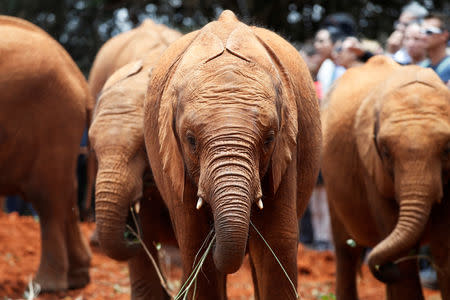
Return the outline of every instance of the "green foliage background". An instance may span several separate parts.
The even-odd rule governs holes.
[[[276,31],[292,42],[301,43],[312,37],[325,16],[335,12],[346,12],[352,15],[357,22],[359,31],[362,36],[383,42],[392,30],[392,25],[400,13],[401,9],[408,2],[397,0],[352,0],[328,1],[312,0],[308,1],[288,0],[160,0],[153,1],[132,0],[0,0],[0,14],[15,16],[29,20],[46,30],[66,48],[85,74],[87,74],[97,51],[106,40],[122,31],[135,27],[145,18],[153,18],[158,22],[166,24],[183,32],[187,32],[201,27],[208,22],[215,19],[223,9],[232,9],[244,22],[260,25]],[[450,4],[445,0],[419,0],[420,3],[430,10],[437,10],[450,13]]]

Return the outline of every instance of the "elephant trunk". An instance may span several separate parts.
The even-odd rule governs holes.
[[[433,203],[436,199],[434,191],[436,186],[431,184],[419,184],[416,180],[414,184],[399,184],[399,215],[398,220],[394,229],[386,238],[373,249],[369,256],[368,261],[369,267],[374,276],[381,281],[388,283],[397,281],[401,275],[399,269],[392,261],[408,251],[418,244],[427,224]],[[418,184],[421,188],[417,188]]]
[[[251,205],[254,201],[255,192],[260,186],[258,178],[250,164],[251,160],[239,158],[229,158],[227,159],[219,159],[216,163],[210,164],[212,183],[212,190],[210,190],[212,211],[214,218],[214,222],[216,237],[216,243],[213,255],[214,262],[218,270],[225,274],[235,273],[241,266],[245,254],[248,236]]]
[[[124,234],[126,227],[126,222],[131,203],[131,194],[130,187],[132,180],[128,174],[115,169],[104,169],[100,166],[97,177],[96,188],[96,223],[100,245],[107,255],[116,260],[126,260],[136,255],[140,247],[139,244],[129,242],[125,240]]]
[[[212,201],[216,204],[213,207],[214,220],[216,236],[216,245],[213,256],[215,264],[218,270],[225,274],[235,273],[241,266],[245,253],[248,235],[250,212],[250,202],[248,197],[236,197],[230,192],[231,195],[224,196],[218,201]]]

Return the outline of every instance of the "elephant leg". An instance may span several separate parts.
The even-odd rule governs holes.
[[[213,261],[212,253],[210,252],[198,274],[195,286],[197,287],[191,286],[188,299],[218,299],[223,300],[227,299],[226,292],[226,275],[218,272]],[[201,255],[201,254],[195,259],[197,252],[187,251],[188,255],[182,253],[183,267],[183,277],[181,286],[183,286],[188,278],[193,272],[194,258],[197,263]],[[196,248],[197,250],[201,247],[201,242]],[[195,298],[193,293],[195,288]],[[183,248],[179,250],[183,252]]]
[[[386,286],[387,300],[400,300],[404,299],[419,300],[423,300],[424,298],[421,287],[420,280],[418,273],[418,268],[416,260],[407,260],[398,264],[402,278],[398,282],[392,283],[388,283]]]
[[[140,251],[139,254],[128,261],[130,275],[131,291],[131,299],[135,300],[146,299],[162,300],[163,299],[170,299],[170,297],[161,285],[159,278],[154,267],[145,251]],[[158,263],[158,253],[153,243],[145,242],[146,246],[153,257]]]
[[[251,268],[252,282],[253,282],[254,290],[254,299],[257,300],[261,299],[259,293],[260,287],[259,289],[257,278],[256,269],[254,264],[252,260],[252,258],[249,254],[249,260]]]
[[[67,211],[62,200],[64,196],[52,187],[45,188],[42,185],[41,189],[34,189],[25,193],[26,199],[31,201],[36,209],[40,219],[41,241],[41,253],[40,264],[34,281],[41,286],[41,291],[46,292],[62,291],[68,289],[68,280],[67,275],[69,267],[69,261],[67,253],[67,246],[65,238],[65,220],[67,216]]]
[[[128,262],[130,276],[131,290],[131,299],[135,300],[142,299],[152,299],[157,300],[170,299],[170,297],[161,284],[155,268],[147,254],[143,249],[136,257],[131,258]],[[155,243],[160,241],[157,238],[161,225],[156,223],[158,222],[157,217],[152,211],[156,208],[150,203],[151,199],[146,199],[150,201],[142,201],[139,214],[139,218],[143,234],[143,241],[154,260],[158,263],[158,269],[160,266],[158,259],[158,252],[155,246]]]
[[[449,240],[444,242],[445,245],[439,244],[441,243],[432,244],[431,253],[432,251],[433,261],[435,262],[437,275],[442,298],[442,300],[450,300],[450,260],[449,256],[450,250]]]
[[[79,218],[78,208],[75,200],[76,190],[75,185],[71,185],[73,190],[66,196],[72,200],[66,204],[67,215],[65,227],[66,231],[66,239],[69,263],[68,280],[69,289],[75,289],[83,287],[90,282],[89,270],[91,257],[91,252],[86,242],[81,233],[78,220]],[[68,196],[72,194],[72,197]]]
[[[263,240],[252,226],[250,226],[250,236],[248,244],[256,299],[266,300],[273,299],[296,299],[295,293],[297,289],[297,268],[298,230],[298,223],[295,203],[292,199],[296,199],[296,189],[294,185],[290,185],[285,181],[280,185],[276,197],[272,199],[264,198],[264,209],[252,212],[252,221],[256,228],[270,246],[287,273],[288,277],[284,273],[277,261]],[[257,209],[255,205],[252,209]]]
[[[450,204],[448,194],[446,199],[445,197],[442,202],[433,213],[431,217],[432,223],[432,235],[430,239],[431,252],[437,275],[442,298],[444,300],[450,300],[450,247],[450,236],[449,232],[450,224]]]
[[[347,244],[347,240],[351,238],[346,231],[344,226],[340,221],[332,210],[330,210],[330,217],[333,239],[335,247],[336,263],[336,271],[337,275],[336,284],[336,298],[339,300],[358,300],[356,279],[358,268],[361,262],[364,249],[364,247],[356,245],[355,247],[352,247]]]
[[[194,261],[198,262],[199,259],[203,253],[199,251],[210,230],[207,208],[203,208],[200,210],[196,210],[194,201],[190,202],[185,199],[182,203],[177,203],[171,211],[172,219],[174,222],[175,233],[181,254],[183,270],[182,286],[191,274],[193,270]],[[212,248],[197,276],[196,290],[195,299],[209,299],[226,300],[226,275],[218,272],[214,264],[212,256]],[[192,299],[193,286],[192,285],[188,299]],[[195,199],[194,195],[192,198]]]

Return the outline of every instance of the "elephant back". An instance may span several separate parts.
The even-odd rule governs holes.
[[[87,111],[92,111],[93,107],[87,83],[83,75],[71,57],[67,52],[56,40],[43,30],[28,21],[13,17],[4,16],[0,16],[0,29],[4,32],[0,36],[0,51],[3,51],[2,58],[6,65],[2,65],[5,69],[12,68],[15,70],[14,75],[20,77],[23,81],[25,77],[29,88],[33,85],[39,85],[41,89],[45,87],[53,89],[60,89],[60,93],[68,96],[56,98],[51,101],[64,101],[68,102],[73,101],[77,105],[81,105],[80,110]],[[23,97],[23,99],[29,99],[30,97]],[[14,80],[12,76],[8,79]],[[37,53],[31,56],[30,53]]]
[[[324,108],[326,111],[325,117],[323,121],[325,130],[324,133],[324,144],[326,144],[335,137],[338,132],[348,132],[348,128],[353,128],[357,112],[364,100],[368,97],[375,87],[388,77],[393,70],[400,66],[391,59],[382,55],[372,57],[367,63],[361,66],[349,69],[336,81],[327,95]]]
[[[9,26],[22,29],[25,30],[42,34],[47,36],[50,37],[50,35],[49,34],[39,27],[25,20],[19,18],[8,16],[2,15],[4,16],[0,16],[0,26]]]
[[[100,49],[97,54],[89,74],[89,85],[93,96],[97,97],[107,79],[117,70],[129,63],[136,60],[142,59],[147,55],[153,54],[154,57],[159,57],[163,51],[167,48],[170,43],[179,38],[182,34],[164,25],[155,23],[151,20],[147,19],[139,26],[129,31],[120,34],[107,41]]]

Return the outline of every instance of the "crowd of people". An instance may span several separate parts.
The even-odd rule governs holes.
[[[308,66],[316,85],[316,90],[321,108],[326,107],[326,95],[334,83],[347,69],[361,65],[374,55],[387,55],[401,65],[415,64],[424,67],[432,68],[450,89],[450,79],[449,16],[445,14],[430,12],[424,7],[414,1],[403,7],[399,18],[393,25],[393,31],[386,41],[384,47],[378,41],[365,39],[358,34],[356,23],[350,15],[345,13],[338,13],[327,16],[324,20],[314,39],[304,44],[300,51]],[[300,241],[310,247],[319,250],[332,249],[332,239],[326,193],[324,189],[323,181],[320,175],[310,201],[308,209],[300,223],[301,231]],[[423,274],[431,275],[430,286],[436,277],[430,268],[424,268]]]

